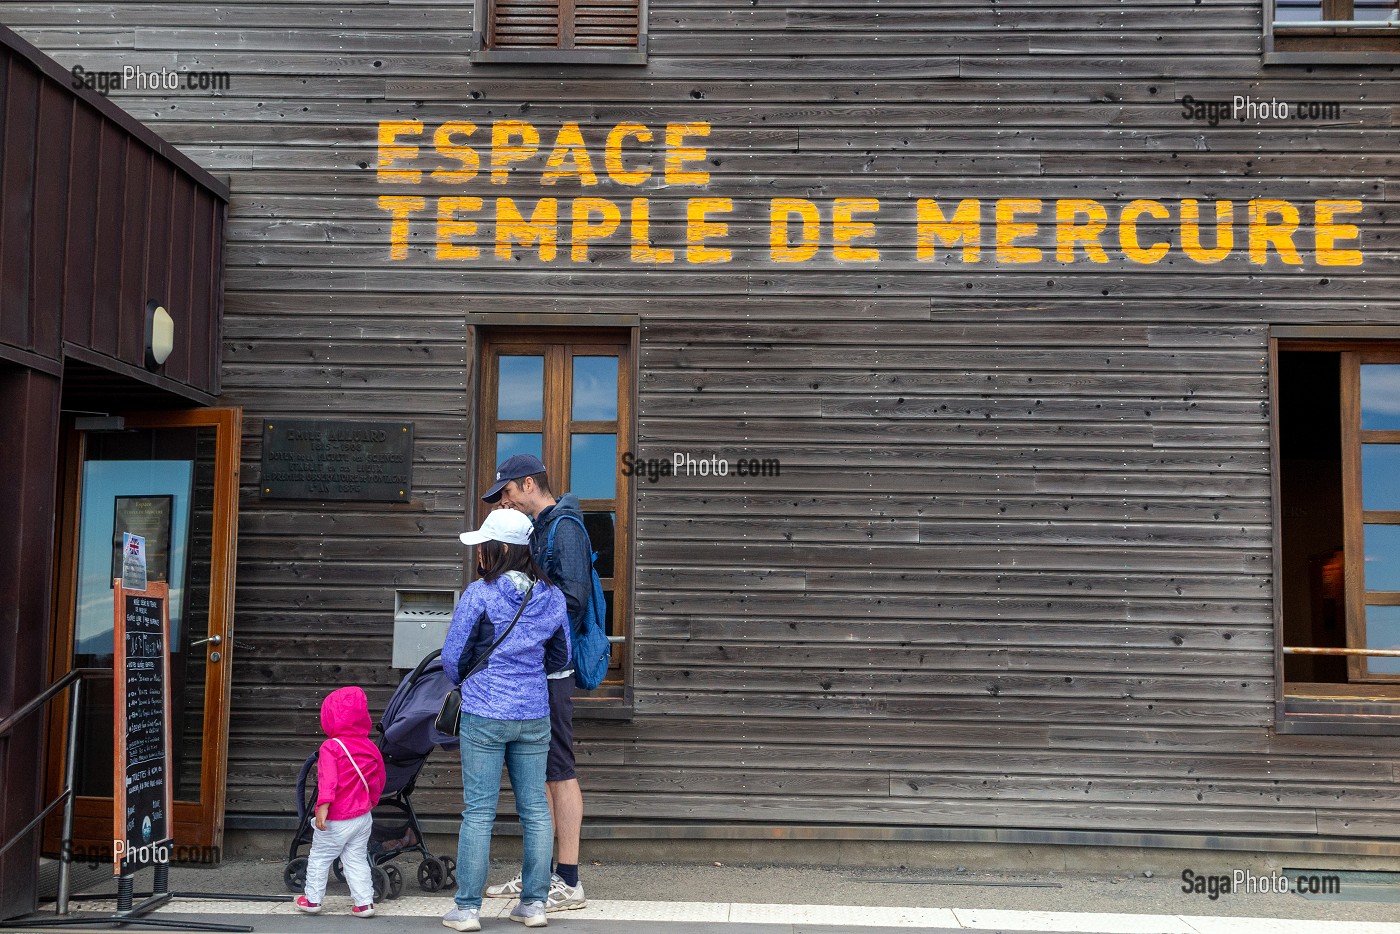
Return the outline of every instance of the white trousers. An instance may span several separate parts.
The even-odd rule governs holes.
[[[368,813],[348,820],[327,821],[327,830],[314,829],[312,844],[308,856],[304,892],[307,899],[317,905],[323,902],[328,873],[337,857],[341,860],[344,874],[356,906],[374,904],[373,885],[368,850],[372,827],[372,815]]]

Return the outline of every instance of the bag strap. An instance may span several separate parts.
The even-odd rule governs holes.
[[[333,737],[334,741],[341,747],[350,763],[356,772],[365,788],[367,795],[370,791],[370,787],[364,775],[346,746],[338,737]]]
[[[472,669],[463,677],[463,684],[469,678],[484,668],[494,650],[502,644],[514,628],[530,599],[536,582],[532,580],[514,617],[504,633],[489,646],[473,665]]]
[[[547,541],[547,550],[546,561],[552,563],[553,559],[553,549],[555,533],[557,529],[559,521],[565,519],[569,519],[578,524],[583,531],[591,549],[591,540],[588,540],[586,527],[582,521],[576,516],[567,513],[554,518],[550,525],[550,529]],[[596,562],[596,552],[594,552],[592,557]]]

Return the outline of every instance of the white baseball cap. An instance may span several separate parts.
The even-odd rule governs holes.
[[[528,545],[533,528],[533,524],[529,517],[516,509],[502,508],[491,511],[477,531],[461,533],[459,537],[464,544],[473,545],[492,540],[508,544]]]

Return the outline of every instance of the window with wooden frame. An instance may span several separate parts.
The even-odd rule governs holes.
[[[472,57],[474,61],[493,62],[608,64],[644,64],[646,60],[646,0],[478,0]]]
[[[1266,62],[1289,63],[1338,63],[1365,62],[1386,63],[1400,60],[1400,4],[1395,0],[1266,0],[1264,49]]]
[[[607,602],[608,634],[614,646],[608,676],[597,690],[577,694],[582,707],[628,699],[632,548],[630,481],[618,469],[620,454],[632,447],[633,350],[631,332],[589,328],[574,331],[512,328],[481,330],[477,477],[492,478],[497,464],[514,454],[531,453],[544,462],[551,491],[558,499],[568,492],[578,496]],[[481,519],[491,507],[479,502]]]
[[[1277,583],[1284,689],[1284,711],[1316,716],[1327,713],[1330,700],[1332,714],[1400,713],[1400,704],[1367,707],[1364,701],[1400,701],[1400,343],[1317,341],[1279,341],[1275,346]]]

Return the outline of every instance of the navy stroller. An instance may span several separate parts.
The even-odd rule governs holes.
[[[445,696],[455,687],[443,672],[439,651],[432,652],[403,680],[389,701],[378,727],[381,734],[378,744],[385,762],[387,780],[384,792],[375,809],[370,851],[375,901],[398,898],[403,889],[403,873],[392,861],[404,853],[417,852],[421,857],[417,872],[419,886],[430,893],[456,884],[454,858],[434,856],[426,847],[425,836],[410,799],[420,770],[435,746],[456,750],[459,738],[439,733],[433,726]],[[298,827],[291,844],[283,878],[290,891],[304,889],[307,858],[298,852],[311,843],[317,788],[310,776],[318,757],[314,753],[302,764],[296,784]],[[384,842],[402,838],[406,830],[412,830],[415,843],[405,847],[386,847]],[[337,878],[344,882],[343,870],[338,859],[332,868]],[[381,824],[381,815],[385,810],[393,814]]]

